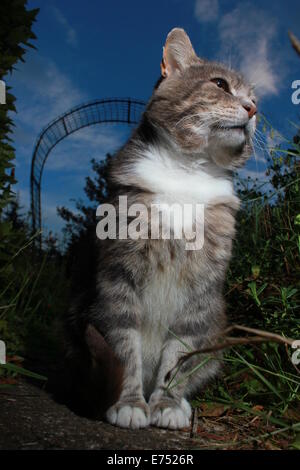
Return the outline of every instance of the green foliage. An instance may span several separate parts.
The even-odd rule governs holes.
[[[91,226],[94,230],[96,223],[96,209],[98,205],[104,203],[109,195],[111,189],[107,181],[107,174],[110,161],[112,157],[110,154],[107,154],[104,160],[97,161],[94,159],[91,160],[92,169],[94,173],[94,178],[88,177],[86,179],[86,183],[84,190],[91,204],[85,205],[80,199],[76,203],[77,214],[72,213],[69,209],[62,207],[57,208],[58,214],[66,223],[66,224],[63,230],[69,247],[71,247],[79,237],[87,231]]]
[[[300,136],[297,135],[287,148],[277,148],[270,151],[266,176],[266,182],[263,186],[249,178],[238,182],[238,192],[242,202],[242,207],[238,215],[237,237],[227,277],[226,290],[227,311],[232,322],[275,332],[297,340],[300,336],[299,311],[300,302],[299,269],[300,241],[299,209],[300,205],[299,176]],[[220,403],[245,414],[258,416],[264,423],[270,423],[279,428],[277,432],[289,432],[296,436],[300,429],[298,404],[300,399],[300,378],[290,358],[293,351],[285,350],[284,346],[272,343],[255,346],[243,346],[224,352],[225,377],[207,389],[202,397],[195,401],[196,406],[202,402],[211,403]]]
[[[35,237],[30,235],[30,229],[26,222],[19,215],[18,204],[16,200],[6,211],[4,221],[9,223],[13,228],[14,237],[10,237],[9,252],[14,254],[6,254],[4,263],[0,268],[0,275],[4,280],[0,287],[0,338],[5,341],[8,357],[18,355],[34,363],[34,368],[41,365],[56,363],[61,355],[61,318],[67,307],[69,288],[65,273],[65,269],[63,259],[56,249],[52,237],[46,238],[42,250],[35,249],[33,242]],[[35,374],[13,364],[0,365],[0,388],[6,386],[6,380],[13,380],[18,375],[26,375],[33,378],[42,379]],[[1,250],[1,255],[5,254]]]
[[[68,296],[68,283],[66,279],[63,260],[58,254],[53,252],[53,247],[44,247],[43,251],[38,251],[33,248],[33,237],[30,237],[28,227],[25,226],[24,230],[19,230],[19,242],[21,242],[21,232],[23,236],[23,242],[15,253],[7,262],[3,268],[6,274],[6,279],[0,290],[0,338],[4,339],[9,353],[21,355],[25,357],[39,358],[40,361],[47,356],[55,355],[57,351],[57,334],[58,322],[66,308]]]
[[[238,215],[237,238],[227,278],[226,295],[229,315],[236,322],[243,322],[250,326],[255,326],[292,337],[299,338],[300,334],[298,310],[300,302],[299,269],[299,237],[300,233],[299,218],[300,196],[299,186],[300,178],[299,163],[300,149],[298,135],[287,149],[278,148],[271,151],[266,174],[266,180],[270,189],[267,193],[263,187],[258,188],[258,183],[251,180],[239,181],[238,192],[243,202],[242,207]]]
[[[39,10],[35,9],[30,11],[26,10],[27,0],[2,0],[0,6],[0,79],[13,70],[14,66],[19,60],[24,61],[23,57],[26,51],[25,47],[34,47],[30,42],[31,39],[36,39],[35,35],[32,31],[32,25]]]
[[[29,351],[28,345],[34,344],[31,337],[34,332],[41,343],[46,334],[49,323],[49,312],[46,312],[46,305],[56,302],[55,296],[60,285],[60,279],[57,273],[58,269],[53,263],[40,262],[39,256],[31,251],[32,241],[28,227],[18,214],[18,204],[12,189],[16,182],[14,172],[14,149],[11,143],[10,134],[12,130],[13,122],[11,113],[16,111],[15,98],[7,86],[6,105],[0,105],[0,337],[5,340],[9,353]],[[12,73],[18,61],[24,61],[24,55],[27,47],[33,47],[30,41],[36,38],[31,28],[39,10],[26,10],[26,0],[1,0],[0,5],[0,80],[4,79],[8,73]],[[0,368],[8,374],[17,373],[16,366],[9,364]],[[56,288],[49,290],[49,282],[53,282]],[[47,251],[42,256],[44,260],[49,253]],[[64,298],[59,291],[60,300]],[[41,322],[39,315],[43,316],[43,322]],[[19,373],[25,373],[19,368]]]
[[[6,263],[13,254],[17,243],[18,234],[14,233],[11,221],[4,217],[4,213],[8,206],[13,200],[13,193],[11,188],[16,182],[14,174],[14,149],[11,144],[9,135],[12,131],[13,123],[9,113],[16,111],[15,104],[15,98],[9,91],[6,96],[6,105],[0,105],[0,264],[1,268],[0,277],[1,286],[6,281],[8,273],[4,268],[9,269]],[[38,10],[26,10],[26,0],[3,0],[0,4],[0,80],[13,71],[14,66],[19,60],[24,61],[23,57],[26,51],[25,47],[33,47],[30,42],[35,36],[31,29],[36,17]]]

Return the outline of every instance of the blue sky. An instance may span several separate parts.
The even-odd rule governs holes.
[[[181,26],[188,32],[198,55],[210,59],[219,60],[243,71],[248,78],[257,83],[257,90],[260,97],[260,109],[267,117],[274,127],[287,137],[292,137],[290,121],[299,122],[300,107],[291,104],[292,81],[300,78],[299,59],[291,48],[287,34],[288,29],[300,37],[300,2],[296,0],[258,0],[246,1],[224,0],[156,0],[151,1],[131,0],[127,2],[120,0],[101,1],[57,0],[29,0],[28,8],[41,8],[34,29],[38,39],[35,43],[37,50],[28,50],[25,64],[19,64],[12,77],[7,77],[7,83],[12,86],[17,99],[18,114],[14,117],[16,125],[14,136],[16,152],[16,174],[21,205],[27,210],[29,206],[29,181],[31,157],[35,140],[42,127],[60,114],[72,107],[89,100],[117,96],[138,98],[146,101],[150,96],[154,85],[159,76],[162,48],[168,31],[176,26]],[[127,138],[129,131],[126,127],[97,125],[80,131],[62,142],[53,150],[46,164],[42,184],[42,203],[44,227],[59,232],[63,224],[56,214],[56,205],[74,206],[73,198],[84,197],[83,189],[85,178],[90,172],[90,158],[100,159],[108,152],[114,152]],[[253,158],[241,173],[264,178],[264,156],[258,150],[256,163]],[[281,139],[275,136],[275,143]],[[268,144],[274,144],[269,137]]]

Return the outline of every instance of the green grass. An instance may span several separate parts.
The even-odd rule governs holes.
[[[229,415],[237,415],[241,428],[241,436],[234,445],[238,446],[255,441],[260,442],[271,438],[275,439],[283,436],[287,438],[290,446],[297,446],[297,441],[300,431],[300,411],[299,407],[300,393],[300,377],[292,367],[287,366],[285,359],[281,356],[285,354],[284,347],[269,343],[256,348],[244,346],[232,349],[226,353],[224,359],[224,376],[210,386],[199,396],[193,402],[193,406],[199,408],[203,403],[212,407],[221,404]],[[242,428],[253,417],[258,417],[260,424],[253,436],[243,437]],[[273,430],[266,433],[266,429],[271,425]],[[223,442],[224,447],[232,443]]]
[[[265,193],[265,185],[250,179],[239,181],[238,191],[243,204],[238,216],[237,237],[234,247],[233,256],[228,273],[225,292],[228,316],[232,322],[273,332],[296,339],[300,339],[300,278],[299,274],[300,236],[300,197],[299,158],[300,154],[299,137],[293,142],[285,142],[285,148],[274,148],[268,156],[268,167],[266,173],[270,187]],[[274,343],[269,343],[256,346],[240,346],[225,352],[224,362],[225,368],[225,377],[209,387],[199,399],[195,400],[194,405],[198,406],[202,403],[221,403],[246,415],[257,415],[263,425],[270,422],[276,427],[272,434],[289,433],[291,440],[297,441],[300,430],[300,374],[291,362],[291,356],[294,350]],[[261,411],[257,411],[256,405],[261,407]]]
[[[41,364],[55,361],[59,353],[59,320],[67,307],[68,289],[68,283],[66,279],[64,266],[60,259],[54,258],[48,250],[40,252],[33,247],[33,238],[29,236],[26,241],[26,229],[15,240],[11,247],[11,255],[2,266],[0,270],[0,277],[6,281],[2,283],[2,288],[0,292],[0,338],[5,341],[8,357],[15,355],[21,356],[31,363]],[[4,365],[0,365],[0,387],[1,385],[1,378],[14,377],[18,375],[24,375],[44,381],[44,377],[10,362]]]

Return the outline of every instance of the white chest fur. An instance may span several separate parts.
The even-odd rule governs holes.
[[[195,162],[191,168],[183,164],[169,151],[162,147],[151,147],[135,162],[133,171],[144,187],[158,195],[165,196],[170,200],[186,202],[196,202],[200,204],[207,204],[217,198],[228,197],[233,196],[233,187],[232,183],[225,175],[219,176],[213,176],[206,172],[203,164],[204,160]]]
[[[167,233],[173,232],[178,235],[183,233],[190,241],[197,232],[196,243],[195,247],[202,246],[203,234],[203,226],[205,206],[214,202],[234,197],[233,186],[232,182],[222,170],[218,168],[214,170],[215,175],[208,173],[205,158],[189,161],[182,155],[178,155],[175,150],[168,150],[164,147],[157,147],[151,146],[135,161],[132,172],[139,186],[154,193],[152,204],[159,207],[159,211],[168,227],[163,226]]]

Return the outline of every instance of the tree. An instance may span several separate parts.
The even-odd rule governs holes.
[[[66,262],[66,275],[72,279],[71,285],[74,292],[88,288],[92,281],[96,267],[95,266],[95,260],[97,256],[97,251],[95,243],[96,235],[95,229],[97,221],[96,218],[96,209],[98,205],[105,202],[110,196],[111,189],[107,179],[108,168],[110,162],[113,157],[108,153],[104,159],[99,161],[92,159],[91,161],[94,177],[87,177],[84,190],[91,204],[84,204],[80,199],[76,203],[76,207],[78,215],[65,207],[57,207],[58,213],[66,223],[65,227],[63,230],[67,243],[66,250],[64,254]]]
[[[39,9],[28,11],[26,8],[27,0],[2,0],[0,4],[0,80],[4,80],[7,74],[12,72],[16,63],[21,60],[24,63],[24,55],[26,51],[26,47],[34,47],[29,41],[36,38],[32,31],[32,27]],[[12,132],[13,123],[12,118],[8,115],[12,111],[16,111],[15,102],[15,97],[9,91],[11,87],[7,87],[6,104],[0,104],[0,261],[1,263],[6,261],[15,244],[14,239],[18,235],[13,229],[13,225],[12,221],[5,217],[5,210],[13,200],[14,195],[11,188],[16,182],[15,178],[13,161],[15,157],[14,149],[11,143],[10,133]]]
[[[109,153],[105,158],[99,162],[94,159],[91,160],[92,168],[94,174],[94,178],[88,177],[86,179],[86,184],[84,188],[84,191],[91,203],[87,205],[80,200],[76,201],[76,209],[80,213],[76,214],[65,207],[58,207],[57,210],[59,216],[67,223],[63,230],[68,242],[68,246],[74,245],[75,240],[80,238],[86,230],[92,227],[95,231],[96,219],[96,209],[98,205],[104,202],[109,197],[110,189],[107,179],[108,166],[112,157]]]

